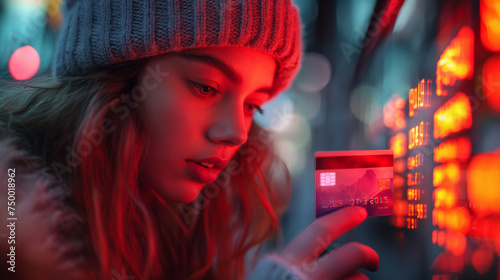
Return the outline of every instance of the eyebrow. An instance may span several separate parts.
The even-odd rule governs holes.
[[[216,68],[229,78],[232,82],[237,83],[242,83],[243,78],[233,67],[221,60],[213,56],[209,55],[199,54],[195,54],[183,52],[178,54],[184,58],[189,60],[203,63]],[[269,94],[270,96],[274,95],[275,91],[272,87],[263,87],[256,90],[255,92],[261,92]]]

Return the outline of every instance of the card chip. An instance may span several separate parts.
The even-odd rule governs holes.
[[[379,179],[378,182],[378,188],[379,190],[383,190],[390,189],[391,185],[390,187],[390,180],[392,179],[388,178],[382,178],[384,179]]]
[[[335,186],[336,182],[336,176],[335,172],[325,172],[320,174],[320,184],[322,187],[327,186]]]

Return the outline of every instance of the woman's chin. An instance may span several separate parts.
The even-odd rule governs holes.
[[[164,190],[164,199],[173,203],[177,203],[186,204],[193,202],[198,197],[202,190],[205,184],[194,182],[189,183],[185,184],[174,189]]]

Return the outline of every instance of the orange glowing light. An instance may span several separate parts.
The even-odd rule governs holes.
[[[394,215],[402,216],[406,216],[408,212],[408,204],[406,201],[402,200],[399,200],[394,202]]]
[[[432,95],[431,84],[432,86],[432,81],[430,80],[425,81],[423,78],[419,83],[417,87],[409,90],[409,117],[414,116],[419,108],[430,107],[431,104],[430,99]]]
[[[440,163],[452,160],[456,160],[465,161],[470,157],[471,153],[471,142],[469,138],[465,137],[459,137],[461,138],[444,141],[438,147],[434,148],[434,161]]]
[[[389,145],[394,154],[394,158],[398,158],[404,156],[406,153],[406,145],[407,139],[405,133],[401,132],[390,138],[390,141]]]
[[[409,203],[408,206],[408,216],[413,217],[411,216],[415,216],[415,204],[411,203]]]
[[[427,205],[422,203],[418,203],[420,204],[416,204],[415,209],[416,207],[416,213],[417,219],[423,219],[427,218]]]
[[[434,226],[438,226],[441,229],[445,227],[446,223],[446,213],[444,210],[440,209],[434,209],[432,213],[432,218],[433,224]]]
[[[416,229],[417,227],[417,220],[414,218],[407,218],[407,228],[410,229]]]
[[[456,232],[463,234],[467,233],[470,227],[471,219],[469,212],[466,209],[462,208],[452,208],[454,209],[447,210],[446,217],[446,228],[451,231]]]
[[[402,189],[395,189],[394,192],[394,199],[397,200],[402,200],[403,198],[403,194]]]
[[[454,185],[460,180],[460,166],[457,161],[453,161],[435,167],[433,171],[433,184],[436,188],[445,182]]]
[[[418,219],[425,219],[427,216],[427,205],[420,203],[415,204],[411,203],[408,203],[408,214],[407,212],[408,217],[415,217]]]
[[[436,76],[436,96],[443,96],[447,95],[447,91],[442,86],[453,86],[457,80],[470,79],[473,73],[473,61],[474,33],[470,27],[462,27],[457,36],[452,41],[448,47],[444,50],[437,63]]]
[[[395,131],[402,129],[406,126],[404,107],[405,107],[405,100],[397,95],[395,93],[388,102],[384,106],[383,111],[384,125],[389,128]]]
[[[419,189],[408,188],[407,193],[407,199],[410,200],[420,200],[421,190]]]
[[[414,110],[416,105],[415,104],[415,96],[417,96],[416,91],[418,90],[415,88],[413,88],[409,90],[409,117],[413,117],[415,114]]]
[[[402,159],[399,159],[394,161],[394,172],[397,173],[401,173],[405,171],[406,169],[406,161]],[[406,145],[404,145],[405,147],[406,149]]]
[[[443,138],[453,133],[459,132],[463,130],[471,127],[472,123],[472,119],[470,102],[468,97],[462,92],[458,92],[454,97],[449,100],[438,109],[434,114],[434,138],[436,139]]]
[[[443,247],[445,243],[446,237],[446,232],[443,230],[439,230],[438,233],[437,241],[438,245],[439,246]]]
[[[424,175],[423,174],[419,172],[414,172],[416,173],[411,173],[407,174],[407,185],[410,186],[416,186],[420,185],[423,179],[424,179]]]
[[[455,191],[443,188],[436,188],[433,193],[433,196],[435,208],[450,208],[454,207],[457,201],[457,196],[455,192]]]
[[[462,256],[466,248],[466,237],[460,234],[447,234],[446,239],[445,248],[456,256]]]
[[[407,166],[409,170],[423,166],[424,160],[424,155],[420,153],[417,154],[413,156],[407,158]]]
[[[480,33],[481,41],[483,45],[487,50],[495,52],[500,50],[500,31],[497,26],[500,26],[500,3],[496,0],[480,0],[480,14],[481,18]]]
[[[394,175],[393,182],[393,187],[397,189],[398,188],[402,188],[404,185],[405,180],[404,177],[403,177],[399,175]]]
[[[482,73],[483,76],[482,81],[482,91],[483,97],[485,97],[489,106],[495,110],[500,112],[500,55],[496,55],[491,57],[484,63]]]
[[[411,128],[408,133],[408,150],[411,150],[416,147],[426,145],[428,144],[429,134],[429,124],[430,123],[426,122],[424,124],[423,120],[419,125],[416,126]]]
[[[470,202],[478,203],[482,205],[481,209],[477,208],[472,208],[472,211],[478,216],[484,216],[488,214],[500,213],[500,193],[499,189],[500,175],[500,154],[479,154],[474,156],[473,156],[469,164],[467,172],[467,181],[468,197]]]
[[[391,218],[392,224],[396,227],[402,228],[405,227],[406,223],[406,218],[402,216],[392,216]]]

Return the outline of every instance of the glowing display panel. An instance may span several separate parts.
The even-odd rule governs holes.
[[[430,107],[431,103],[432,89],[432,80],[427,80],[422,79],[417,88],[410,89],[409,94],[409,117],[413,117],[416,113],[416,111],[420,108]]]
[[[434,148],[434,161],[440,163],[445,162],[451,160],[457,159],[461,161],[464,161],[470,158],[471,152],[471,140],[467,137],[461,137],[457,139],[452,139],[441,143],[438,147]]]
[[[423,121],[418,125],[416,126],[411,128],[408,133],[408,150],[411,150],[415,148],[420,146],[427,145],[429,138],[429,123],[427,122],[423,122]]]
[[[438,139],[443,138],[451,134],[470,128],[472,124],[472,119],[470,102],[468,97],[464,93],[458,92],[454,97],[449,100],[444,104],[435,112],[434,117],[434,138]]]
[[[473,46],[474,40],[474,34],[471,28],[467,27],[463,27],[442,54],[437,64],[436,77],[436,96],[443,96],[447,95],[447,90],[442,86],[451,86],[455,85],[456,80],[469,79],[472,77],[474,71],[473,66],[474,50]]]

